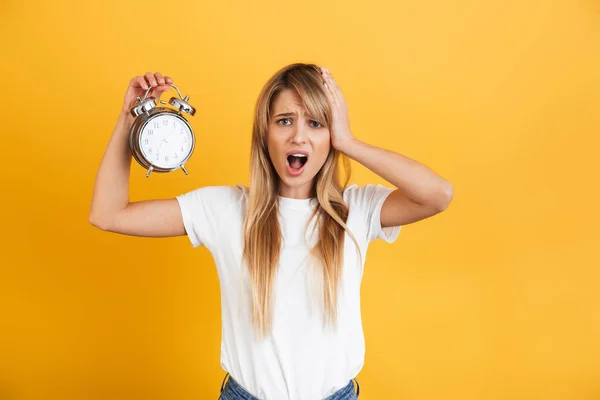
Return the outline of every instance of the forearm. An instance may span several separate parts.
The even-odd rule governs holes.
[[[112,217],[119,211],[125,208],[129,203],[129,183],[131,159],[132,157],[130,152],[128,143],[129,129],[134,119],[135,118],[125,110],[120,112],[117,122],[106,149],[100,164],[95,181],[90,211],[90,220],[105,220]]]
[[[345,155],[363,165],[396,187],[414,202],[424,205],[436,205],[445,204],[452,195],[452,185],[447,181],[422,164],[403,155],[362,142],[354,137],[345,143],[340,149]]]

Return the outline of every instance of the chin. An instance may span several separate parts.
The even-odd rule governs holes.
[[[289,187],[296,187],[303,186],[310,182],[314,180],[316,174],[312,173],[312,171],[303,171],[300,175],[296,176],[290,176],[288,172],[286,166],[282,174],[279,174],[280,179]]]
[[[303,186],[312,181],[312,177],[308,179],[304,177],[300,178],[286,177],[287,178],[281,180],[289,187],[298,187]]]

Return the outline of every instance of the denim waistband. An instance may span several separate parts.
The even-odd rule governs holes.
[[[218,400],[259,400],[242,387],[237,381],[231,377],[229,373],[226,373],[221,386],[221,396]],[[351,381],[356,380],[356,394],[358,399],[360,392],[360,387],[358,379],[354,378],[349,381],[347,385],[326,398],[323,400],[346,400],[350,394],[355,393],[354,383]]]

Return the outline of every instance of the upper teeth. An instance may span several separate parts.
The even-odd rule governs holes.
[[[306,157],[306,155],[302,154],[291,154],[291,156],[300,157]]]

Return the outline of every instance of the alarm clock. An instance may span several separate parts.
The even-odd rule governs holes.
[[[171,84],[177,91],[180,98],[172,97],[168,103],[176,108],[158,107],[154,97],[146,98],[152,86],[148,87],[143,99],[136,97],[139,103],[130,110],[132,115],[136,117],[130,128],[129,137],[129,145],[131,153],[135,159],[143,168],[147,169],[146,178],[152,171],[159,172],[170,172],[180,168],[188,175],[185,164],[192,154],[195,146],[195,136],[192,128],[188,122],[181,114],[186,113],[193,116],[196,110],[188,102],[190,96],[183,97],[175,85]],[[160,104],[167,104],[161,100]]]

